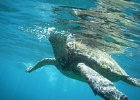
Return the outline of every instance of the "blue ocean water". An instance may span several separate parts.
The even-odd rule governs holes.
[[[55,20],[55,17],[61,18],[62,16],[55,15],[53,12],[52,7],[59,6],[65,6],[81,8],[86,9],[91,8],[96,6],[96,0],[49,0],[7,0],[0,0],[0,100],[103,100],[99,96],[95,96],[92,91],[88,84],[69,78],[63,75],[53,66],[49,65],[37,70],[30,74],[25,72],[25,70],[27,67],[32,65],[43,58],[48,57],[54,57],[51,45],[44,35],[46,32],[47,28],[51,26],[56,27],[51,22]],[[130,48],[126,53],[122,54],[112,55],[112,56],[122,67],[127,72],[131,75],[135,77],[140,78],[140,48]],[[115,83],[116,87],[128,96],[130,100],[140,100],[140,88],[129,85],[121,81]],[[56,26],[62,31],[63,27]],[[72,19],[72,16],[69,16],[68,19]],[[139,2],[138,0],[134,0],[134,2]],[[136,39],[139,40],[140,36]],[[65,15],[62,17],[66,17]],[[136,43],[140,44],[140,42]],[[139,31],[138,34],[140,35]]]

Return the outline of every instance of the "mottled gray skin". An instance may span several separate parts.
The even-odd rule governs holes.
[[[58,70],[60,70],[63,74],[67,76],[78,80],[83,81],[88,83],[92,89],[94,93],[99,95],[103,98],[107,100],[126,100],[128,99],[127,96],[126,96],[115,87],[111,81],[115,81],[122,80],[128,83],[136,86],[140,86],[140,80],[132,78],[130,78],[124,70],[105,52],[101,51],[97,48],[90,48],[90,46],[87,46],[83,44],[79,41],[75,39],[72,35],[66,35],[57,33],[53,33],[49,35],[49,40],[53,48],[55,58],[46,58],[40,61],[34,66],[27,69],[27,72],[31,72],[45,65],[51,64],[56,66]]]

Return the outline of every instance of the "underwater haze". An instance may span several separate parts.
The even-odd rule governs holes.
[[[46,57],[54,57],[53,51],[50,43],[47,38],[50,31],[49,30],[55,28],[57,32],[69,32],[75,35],[79,36],[83,36],[89,38],[93,37],[96,41],[96,46],[108,53],[114,58],[123,69],[133,77],[140,78],[140,0],[0,0],[0,100],[102,100],[102,98],[97,95],[95,95],[88,84],[80,81],[69,78],[65,76],[57,70],[55,66],[49,65],[43,67],[31,73],[25,73],[26,68],[35,64],[40,60]],[[132,86],[121,81],[119,81],[114,83],[117,88],[121,91],[128,96],[129,100],[140,100],[140,88]]]

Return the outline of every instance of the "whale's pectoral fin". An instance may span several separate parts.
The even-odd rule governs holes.
[[[46,58],[40,61],[35,65],[27,68],[26,71],[27,72],[31,72],[45,65],[55,65],[56,63],[56,59],[54,58]]]
[[[92,89],[94,93],[99,95],[105,99],[108,100],[128,100],[127,96],[126,96],[115,87],[112,82],[107,79],[94,70],[89,67],[83,63],[79,63],[77,66],[78,71],[82,74],[81,75],[85,78]]]

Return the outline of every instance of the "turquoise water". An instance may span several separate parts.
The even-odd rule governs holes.
[[[43,58],[48,57],[54,57],[51,45],[50,44],[46,37],[48,27],[53,27],[57,28],[60,32],[64,30],[68,31],[69,27],[73,27],[73,25],[58,24],[57,22],[64,19],[69,20],[74,20],[78,19],[78,18],[69,14],[72,8],[84,9],[88,9],[93,8],[97,6],[97,0],[65,0],[29,0],[0,0],[0,100],[103,100],[99,96],[95,96],[90,88],[87,84],[67,77],[63,75],[53,66],[49,65],[37,70],[30,74],[25,72],[25,70],[27,67],[32,65]],[[111,55],[121,66],[126,72],[135,77],[140,78],[140,46],[135,47],[137,48],[128,48],[126,52],[122,54],[117,54]],[[129,98],[129,100],[140,100],[140,88],[129,85],[121,81],[115,83],[116,87],[121,91],[126,94]],[[137,13],[136,20],[138,25],[140,21],[140,15],[139,11],[134,11],[130,9],[126,9],[126,13],[130,14]],[[137,45],[140,45],[140,31],[139,27],[135,33],[138,36],[130,40],[134,40]],[[56,8],[59,6],[69,6],[64,9]],[[140,2],[137,0],[133,1],[139,3]],[[78,24],[74,24],[75,26]]]

